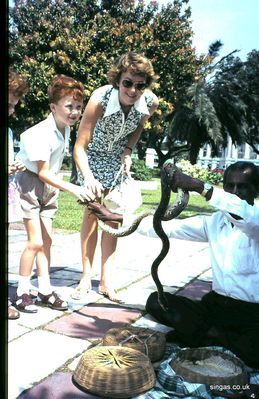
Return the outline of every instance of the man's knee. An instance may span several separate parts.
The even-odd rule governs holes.
[[[146,304],[146,308],[145,306],[147,312],[152,315],[154,313],[156,313],[156,309],[160,306],[158,302],[158,293],[156,292],[152,292],[154,293],[151,293],[147,300]]]

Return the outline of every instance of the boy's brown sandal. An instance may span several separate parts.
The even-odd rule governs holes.
[[[15,307],[20,311],[27,313],[36,313],[38,310],[36,306],[34,304],[32,299],[30,295],[26,293],[25,293],[20,296],[16,295],[15,303]]]
[[[68,309],[68,306],[66,302],[64,301],[53,291],[53,292],[48,295],[44,295],[39,292],[38,291],[38,296],[35,303],[40,306],[44,306],[49,307],[54,310],[58,310],[63,311]]]

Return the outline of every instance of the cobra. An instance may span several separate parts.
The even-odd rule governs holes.
[[[156,285],[158,294],[158,301],[163,310],[167,310],[167,302],[166,298],[164,294],[163,286],[160,281],[158,274],[158,268],[161,263],[166,256],[168,252],[170,247],[170,243],[168,238],[166,234],[163,229],[162,223],[163,219],[165,221],[170,220],[178,216],[186,207],[188,203],[189,199],[189,195],[188,191],[184,191],[178,188],[178,198],[174,205],[170,208],[168,208],[169,203],[171,194],[171,190],[173,178],[174,173],[176,172],[177,168],[171,160],[166,161],[161,169],[161,197],[160,202],[154,214],[153,221],[153,226],[156,233],[162,242],[162,248],[159,254],[152,264],[151,269],[151,274],[154,281]]]
[[[174,174],[178,169],[172,160],[167,160],[163,165],[161,169],[161,198],[157,208],[145,211],[136,216],[131,225],[115,229],[100,220],[98,222],[101,229],[115,237],[122,237],[130,235],[136,230],[143,219],[148,216],[153,215],[153,226],[156,233],[162,242],[162,248],[159,254],[151,266],[151,274],[157,288],[158,296],[158,300],[162,308],[165,310],[167,309],[167,303],[164,295],[163,286],[160,281],[158,274],[158,267],[166,256],[170,247],[169,239],[163,229],[162,222],[171,220],[179,215],[187,206],[189,199],[189,192],[178,188],[176,201],[171,207],[169,205],[171,194],[171,188]]]

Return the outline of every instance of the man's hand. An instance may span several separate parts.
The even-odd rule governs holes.
[[[175,172],[172,179],[172,183],[171,187],[172,191],[177,192],[177,188],[180,188],[185,191],[194,191],[200,194],[202,193],[204,185],[202,181],[198,179],[196,179],[179,171],[175,171]]]
[[[202,193],[204,186],[203,182],[200,180],[192,177],[188,175],[181,172],[172,162],[168,161],[167,164],[165,164],[164,168],[167,173],[171,176],[172,181],[171,188],[173,192],[177,192],[178,187],[179,188],[185,191],[194,191],[200,194]]]
[[[124,220],[123,219],[122,215],[117,214],[110,211],[103,205],[98,202],[92,202],[88,204],[88,209],[99,219],[105,222],[106,221],[112,221],[121,222]]]

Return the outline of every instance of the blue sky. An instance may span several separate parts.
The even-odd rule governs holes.
[[[220,53],[221,57],[236,49],[240,49],[240,53],[235,53],[244,61],[248,53],[253,49],[259,50],[259,0],[188,0],[192,10],[192,26],[194,33],[193,43],[198,54],[207,52],[209,45],[214,41],[218,39],[222,41],[224,45]],[[170,3],[170,0],[157,0],[161,4],[165,4]],[[10,0],[8,4],[12,5],[14,1]]]
[[[254,49],[259,50],[259,0],[189,0],[189,5],[192,11],[191,17],[194,34],[193,43],[198,54],[207,52],[209,45],[214,41],[218,39],[224,44],[220,52],[220,56],[226,55],[236,49],[241,51],[235,54],[244,61],[248,53]],[[165,0],[158,0],[159,3],[166,4],[170,2]]]

